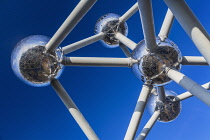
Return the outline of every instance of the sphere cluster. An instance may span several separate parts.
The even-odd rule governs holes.
[[[30,36],[20,41],[16,46],[12,53],[11,61],[13,70],[16,75],[22,80],[29,85],[38,87],[43,86],[49,85],[52,79],[57,78],[61,75],[63,69],[63,65],[61,63],[63,59],[63,51],[59,48],[54,51],[48,52],[45,47],[50,39],[48,37],[40,35],[33,35],[35,36]],[[169,39],[161,40],[158,36],[156,39],[156,48],[154,52],[150,52],[144,40],[140,41],[137,45],[133,51],[131,55],[132,59],[137,60],[132,66],[132,70],[137,77],[144,82],[151,84],[155,86],[160,86],[168,84],[171,80],[165,73],[165,67],[169,67],[180,71],[181,66],[182,56],[178,46]],[[127,37],[128,31],[127,23],[119,21],[120,15],[109,13],[99,18],[95,26],[95,34],[104,33],[105,35],[102,41],[105,46],[109,48],[113,48],[119,46],[120,41],[115,38],[116,33],[120,33]],[[151,93],[147,106],[148,110],[152,115],[156,110],[160,110],[160,114],[159,121],[164,122],[169,122],[175,119],[179,115],[181,108],[181,104],[177,101],[173,101],[176,95],[173,91],[165,90],[166,97],[165,101],[159,101],[157,92]]]

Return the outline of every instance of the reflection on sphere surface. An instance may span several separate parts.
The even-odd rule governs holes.
[[[164,40],[166,41],[161,41],[159,37],[157,37],[156,40],[157,47],[155,51],[151,54],[147,49],[147,47],[144,40],[138,43],[137,47],[133,50],[132,55],[131,57],[136,60],[138,60],[138,63],[136,63],[132,66],[132,70],[133,72],[137,77],[138,78],[144,82],[148,82],[156,86],[159,86],[167,84],[171,81],[164,72],[164,68],[165,66],[180,70],[181,66],[182,57],[181,53],[179,49],[171,40],[167,39]]]
[[[180,101],[173,101],[173,100],[177,94],[173,91],[166,89],[165,90],[166,98],[165,102],[163,102],[159,100],[157,92],[151,93],[150,97],[149,97],[147,105],[147,109],[151,115],[153,114],[155,110],[160,110],[160,116],[158,120],[158,121],[163,122],[168,122],[172,121],[177,118],[180,113],[181,109],[181,105]]]
[[[95,26],[95,34],[101,33],[102,32],[106,33],[106,36],[103,38],[102,43],[103,43],[105,47],[111,48],[115,48],[115,47],[119,46],[119,40],[114,37],[116,32],[119,32],[124,35],[127,36],[128,32],[128,27],[126,23],[121,23],[119,20],[120,16],[116,14],[112,13],[108,13],[99,18]]]
[[[14,73],[22,80],[26,83],[32,86],[36,86],[37,87],[49,85],[50,82],[52,78],[58,78],[60,75],[62,71],[62,67],[63,67],[60,63],[61,60],[63,55],[61,50],[59,49],[53,52],[48,53],[46,50],[45,46],[49,40],[49,38],[45,36],[39,35],[33,35],[35,36],[30,36],[22,40],[17,44],[12,53],[11,62]]]

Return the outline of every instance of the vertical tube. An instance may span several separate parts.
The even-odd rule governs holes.
[[[147,84],[143,85],[141,92],[136,105],[134,112],[130,121],[130,123],[127,130],[124,140],[133,140],[135,136],[137,130],[141,119],[147,102],[147,100],[149,96],[149,94],[150,94],[153,87],[149,85],[145,85]]]
[[[84,117],[75,104],[71,98],[63,87],[57,79],[53,79],[51,82],[51,84],[54,89],[66,107],[69,111],[70,113],[76,121],[85,134],[89,140],[99,140],[99,139],[89,124]]]
[[[166,97],[165,92],[164,86],[158,86],[157,88],[158,96],[160,101],[165,102]]]
[[[147,48],[150,52],[154,52],[154,49],[155,51],[157,45],[156,44],[156,38],[154,24],[152,8],[151,0],[138,0],[139,11],[140,13],[142,26],[144,35],[145,41]]]
[[[192,40],[200,52],[204,57],[208,64],[210,65],[210,37],[207,32],[201,24],[197,18],[188,6],[184,0],[164,0],[165,2],[173,13],[176,18],[181,25],[182,27],[188,35]]]

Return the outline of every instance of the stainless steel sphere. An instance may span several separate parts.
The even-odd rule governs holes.
[[[159,100],[157,92],[151,93],[150,97],[149,97],[147,105],[147,109],[151,115],[152,115],[155,110],[160,110],[160,116],[158,120],[161,122],[168,122],[172,121],[177,118],[180,113],[181,109],[181,105],[180,101],[173,101],[173,100],[177,94],[173,91],[166,89],[165,90],[166,98],[165,102],[163,102]]]
[[[132,70],[135,75],[141,80],[144,82],[148,82],[156,86],[159,86],[164,85],[170,82],[171,80],[164,72],[164,68],[165,66],[173,68],[180,70],[181,66],[182,56],[180,51],[176,44],[171,41],[172,40],[166,39],[162,42],[158,36],[156,39],[157,48],[154,53],[150,53],[147,49],[146,45],[144,40],[138,43],[138,44],[134,50],[133,49],[132,55],[131,57],[136,60],[138,60],[138,63],[137,63],[132,66]]]
[[[17,44],[12,53],[11,60],[12,69],[17,76],[26,83],[32,86],[36,86],[37,87],[49,85],[50,82],[52,78],[58,78],[60,75],[62,71],[62,67],[63,67],[60,62],[62,58],[62,53],[60,49],[50,53],[46,52],[45,44],[49,41],[49,38],[41,35],[33,35],[35,36],[30,36],[22,40]]]
[[[118,32],[122,33],[123,35],[127,36],[128,32],[128,27],[126,23],[125,22],[123,23],[119,21],[120,16],[116,14],[112,13],[108,13],[99,18],[95,26],[95,34],[102,32],[106,33],[106,35],[103,39],[102,42],[104,45],[105,46],[109,48],[114,48],[118,46],[119,46],[119,40],[114,37],[115,33]]]

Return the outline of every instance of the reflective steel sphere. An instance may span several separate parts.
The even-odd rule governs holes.
[[[147,109],[151,115],[152,115],[155,110],[160,110],[160,116],[158,120],[161,122],[168,122],[172,121],[177,118],[180,113],[181,109],[181,105],[180,101],[173,101],[173,100],[177,94],[173,91],[166,89],[165,88],[166,98],[165,102],[163,102],[159,100],[157,92],[151,93],[150,97],[149,97],[147,105]]]
[[[35,36],[30,36],[22,40],[17,44],[12,53],[11,60],[12,69],[17,76],[26,83],[32,86],[36,86],[37,87],[49,85],[50,82],[52,78],[58,78],[60,75],[62,71],[62,67],[61,62],[60,64],[63,55],[61,51],[61,49],[59,49],[53,52],[48,53],[46,50],[45,46],[49,40],[49,38],[41,35],[33,35]]]
[[[166,39],[162,42],[158,36],[156,39],[157,49],[153,52],[155,53],[150,53],[147,49],[146,45],[144,40],[138,43],[137,47],[133,50],[132,55],[131,57],[136,60],[138,60],[138,63],[136,63],[132,66],[132,70],[137,77],[144,82],[148,82],[156,86],[164,85],[170,82],[171,81],[170,77],[169,79],[164,72],[164,68],[165,66],[173,68],[180,70],[181,66],[182,56],[180,51],[176,44],[171,41],[172,40]]]
[[[102,41],[104,45],[105,46],[109,48],[113,48],[119,46],[119,40],[114,37],[115,33],[118,32],[122,33],[123,35],[127,36],[128,32],[128,27],[126,23],[121,23],[119,20],[119,15],[113,13],[109,13],[99,18],[95,26],[95,34],[102,32],[106,33],[106,35],[103,39]]]

